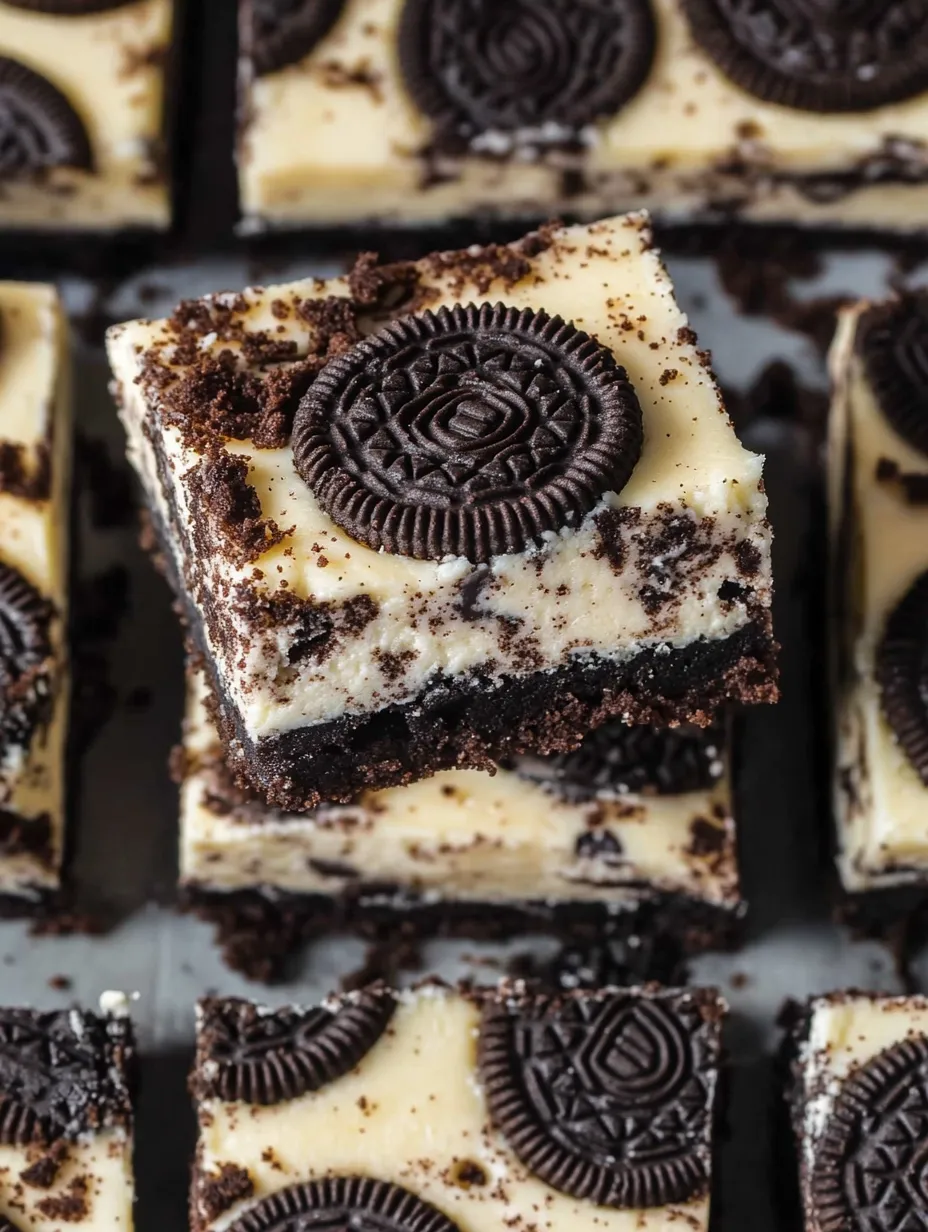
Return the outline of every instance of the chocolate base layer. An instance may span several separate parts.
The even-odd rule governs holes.
[[[550,935],[577,945],[635,941],[628,950],[635,953],[630,972],[636,980],[670,980],[683,958],[710,950],[735,950],[743,940],[745,913],[743,905],[726,908],[671,894],[655,894],[616,912],[601,904],[528,902],[499,903],[422,901],[392,886],[366,887],[335,897],[312,894],[287,894],[259,888],[222,892],[190,882],[180,890],[181,907],[213,926],[227,966],[258,982],[273,982],[285,976],[289,960],[318,938],[337,932],[347,932],[381,944],[418,942],[440,937],[466,938],[476,941],[502,941],[526,934]],[[659,945],[638,945],[638,936],[663,942]]]
[[[273,804],[291,812],[307,810],[323,802],[349,802],[361,788],[374,790],[406,784],[449,768],[493,769],[496,763],[519,753],[548,754],[573,750],[590,730],[617,716],[630,723],[660,725],[690,722],[705,726],[722,705],[734,701],[752,704],[777,700],[775,650],[768,620],[761,618],[725,639],[698,641],[678,649],[647,648],[621,664],[599,659],[569,662],[552,671],[494,681],[473,673],[462,679],[438,679],[412,701],[371,714],[347,716],[256,742],[249,739],[208,661],[206,665],[217,702],[216,716],[234,775]]]

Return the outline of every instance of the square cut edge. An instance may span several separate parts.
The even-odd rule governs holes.
[[[188,301],[168,320],[132,322],[109,331],[108,349],[131,459],[142,480],[163,565],[177,592],[219,705],[220,727],[230,767],[274,805],[296,811],[455,767],[485,767],[511,753],[568,749],[590,728],[616,715],[631,723],[706,722],[722,703],[774,701],[778,689],[771,623],[770,536],[760,458],[739,445],[705,356],[676,301],[643,213],[578,227],[544,229],[508,246],[489,245],[381,267],[365,256],[345,279],[311,280]],[[459,556],[436,562],[372,551],[336,525],[297,474],[285,432],[265,448],[268,425],[292,417],[299,386],[356,338],[407,312],[475,301],[558,314],[595,338],[628,373],[642,408],[645,447],[621,493],[606,493],[589,514],[521,551],[493,557],[485,569]],[[214,414],[230,394],[245,414],[235,421]]]

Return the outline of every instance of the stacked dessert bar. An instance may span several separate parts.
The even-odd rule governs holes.
[[[241,0],[239,184],[245,226],[258,228],[367,221],[417,223],[482,216],[599,216],[642,206],[674,221],[739,218],[792,224],[921,230],[928,198],[928,154],[924,140],[928,110],[928,16],[921,4],[870,0],[851,5],[807,0],[559,0],[512,4],[497,0],[319,0],[273,4]]]
[[[194,900],[248,893],[287,899],[288,910],[346,919],[364,903],[427,907],[432,922],[511,909],[523,918],[618,915],[642,903],[696,907],[691,934],[717,936],[738,906],[725,735],[699,732],[727,703],[770,701],[776,692],[770,613],[770,540],[760,458],[741,448],[640,214],[583,227],[549,228],[516,242],[384,266],[365,256],[345,278],[260,288],[183,303],[168,320],[133,322],[110,331],[109,350],[132,461],[142,479],[161,560],[182,605],[193,660],[183,810],[183,875]]]

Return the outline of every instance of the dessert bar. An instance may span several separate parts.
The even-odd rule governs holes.
[[[72,1227],[88,1232],[132,1232],[134,1191],[132,1158],[135,1051],[132,1028],[127,1018],[117,1015],[95,1015],[74,1009],[45,1013],[27,1009],[0,1009],[0,1227],[5,1232],[59,1232]]]
[[[894,0],[812,3],[802,0],[458,0],[301,0],[281,5],[241,0],[239,182],[245,228],[352,223],[433,223],[476,215],[501,217],[598,216],[644,206],[670,222],[741,219],[819,226],[921,230],[928,201],[928,13],[921,4]]]
[[[0,913],[17,914],[38,908],[58,888],[65,830],[65,754],[69,694],[66,638],[71,445],[70,384],[66,324],[53,287],[36,284],[0,283]]]
[[[381,985],[330,999],[318,1008],[272,1010],[234,999],[201,1002],[193,1088],[201,1131],[191,1199],[192,1232],[290,1227],[376,1227],[398,1232],[491,1232],[542,1226],[579,1232],[655,1232],[682,1227],[698,1232],[708,1228],[713,1119],[724,1003],[713,990],[602,990],[544,995],[514,983],[477,991],[429,983],[409,992],[391,993]]]
[[[171,217],[166,148],[167,75],[172,43],[173,0],[1,0],[0,5],[0,228],[112,231],[125,228],[166,228]]]
[[[925,1116],[928,1105],[928,999],[920,996],[886,997],[855,993],[835,993],[809,1001],[794,1029],[788,1050],[792,1060],[789,1100],[798,1159],[805,1232],[842,1232],[846,1229],[916,1229],[928,1222],[928,1201],[924,1181]]]
[[[831,356],[834,389],[829,446],[831,511],[835,582],[832,608],[837,655],[835,692],[836,746],[835,800],[840,875],[846,889],[855,892],[928,884],[928,567],[928,292],[915,292],[879,304],[859,304],[843,312]]]
[[[564,751],[611,716],[630,723],[705,722],[723,702],[772,700],[776,695],[768,527],[761,458],[742,448],[652,242],[646,215],[631,215],[584,227],[544,230],[510,246],[479,247],[385,267],[363,257],[347,277],[249,290],[182,303],[172,318],[113,327],[109,351],[132,461],[143,481],[163,560],[183,603],[193,642],[204,658],[230,769],[275,805],[296,811],[452,768],[486,768],[514,753]]]
[[[391,921],[405,937],[448,931],[479,937],[505,936],[520,930],[584,932],[597,925],[613,935],[646,929],[689,952],[734,942],[742,919],[725,733],[719,729],[627,727],[615,719],[589,735],[576,752],[548,757],[517,756],[492,775],[476,770],[446,771],[411,785],[363,794],[351,805],[324,805],[308,813],[286,815],[237,790],[224,764],[220,742],[201,695],[201,678],[191,678],[184,738],[181,807],[181,887],[185,902],[216,923],[233,961],[253,912],[263,909],[250,952],[272,956],[267,921],[277,916],[295,944],[333,928],[346,927],[381,937]]]

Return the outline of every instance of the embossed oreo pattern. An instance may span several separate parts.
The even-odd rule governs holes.
[[[244,1001],[231,1000],[206,1002],[201,1037],[201,1060],[196,1081],[198,1098],[269,1105],[292,1099],[325,1086],[353,1069],[380,1037],[394,1012],[395,1002],[388,993],[362,992],[344,1001],[335,1012],[324,1009],[262,1011]]]
[[[705,1193],[709,1183],[711,1119],[717,1059],[717,1037],[703,1018],[696,1000],[686,995],[650,997],[620,992],[601,996],[541,996],[514,1002],[490,1001],[483,1011],[478,1048],[480,1073],[492,1121],[522,1162],[547,1184],[574,1197],[611,1207],[647,1208],[691,1200]]]
[[[90,143],[82,122],[65,96],[45,78],[19,62],[0,55],[0,179],[26,175],[59,166],[90,170],[92,164]]]
[[[71,1139],[112,1124],[128,1124],[131,1114],[124,1072],[131,1054],[130,1030],[127,1024],[80,1014],[76,1031],[73,1012],[40,1013],[19,1009],[0,1009],[0,1142],[9,1146],[50,1141],[63,1137]]]
[[[437,1209],[398,1185],[367,1177],[348,1176],[331,1178],[295,1185],[266,1197],[232,1224],[227,1232],[310,1232],[370,1232],[460,1232],[458,1226]]]
[[[372,548],[427,560],[459,555],[481,563],[498,554],[520,552],[545,532],[576,525],[607,491],[621,491],[638,460],[642,438],[641,410],[631,385],[609,350],[559,318],[530,310],[488,305],[446,308],[396,320],[328,365],[306,394],[296,417],[293,436],[295,466],[323,508],[350,535]]]
[[[444,134],[471,137],[490,131],[522,131],[526,138],[547,141],[575,138],[577,131],[601,118],[612,116],[637,93],[650,71],[656,34],[649,0],[460,0],[406,0],[399,32],[400,59],[411,95]]]
[[[896,301],[875,306],[864,313],[859,322],[856,343],[868,380],[874,391],[883,414],[901,436],[928,459],[928,292],[903,293]]]
[[[557,792],[572,801],[590,800],[604,793],[674,795],[706,789],[718,780],[722,772],[723,735],[718,729],[700,729],[689,727],[657,729],[642,725],[631,727],[618,720],[607,723],[587,735],[578,749],[568,753],[543,757],[518,757],[509,764],[516,772]]]
[[[928,787],[928,570],[919,576],[889,617],[876,655],[876,674],[880,689],[883,712],[896,738],[919,777]]]
[[[813,112],[862,112],[907,99],[928,89],[928,0],[682,0],[694,38],[727,76],[748,92],[768,102]]]
[[[928,1232],[928,1170],[926,1166],[926,1142],[928,1138],[928,1040],[919,1035],[892,1045],[853,1072],[839,1091],[816,1151],[809,1178],[809,1195],[817,1232]]]
[[[18,571],[0,561],[0,760],[11,746],[27,744],[37,724],[47,719],[50,701],[48,662],[51,651],[49,630],[53,607]]]
[[[243,9],[243,44],[250,58],[255,73],[260,76],[277,71],[297,63],[310,53],[320,40],[328,34],[340,16],[344,6],[344,0],[248,0]]]

